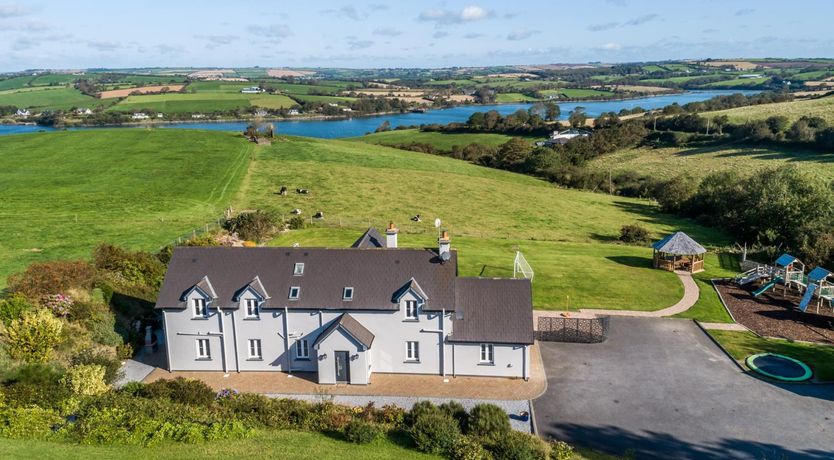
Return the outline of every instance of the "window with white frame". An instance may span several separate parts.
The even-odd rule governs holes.
[[[290,286],[289,294],[288,298],[290,299],[288,300],[298,300],[300,295],[300,287],[295,286],[291,287]]]
[[[492,344],[481,343],[480,346],[480,363],[489,364],[494,364],[494,348]]]
[[[296,263],[294,264],[293,275],[295,276],[299,276],[303,275],[304,271],[304,267],[306,265],[303,263]]]
[[[248,341],[249,359],[258,360],[262,359],[262,345],[260,339],[250,339]]]
[[[246,318],[258,318],[259,316],[258,304],[257,299],[246,299],[245,301],[246,315],[245,313]]]
[[[354,287],[345,287],[343,290],[343,300],[348,301],[354,300],[353,299],[354,291]]]
[[[418,320],[418,302],[415,300],[407,300],[405,303],[405,320]]]
[[[300,339],[296,341],[296,359],[309,359],[309,350],[308,341],[305,339]]]
[[[206,317],[207,313],[206,302],[204,298],[197,297],[192,299],[193,313],[194,317]]]
[[[210,347],[209,343],[209,339],[196,339],[197,357],[199,359],[211,359]]]
[[[406,341],[406,361],[411,361],[415,362],[419,361],[419,342],[415,341]]]

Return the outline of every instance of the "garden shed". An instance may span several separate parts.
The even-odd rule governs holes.
[[[654,267],[670,271],[674,271],[679,270],[694,273],[700,272],[704,270],[704,256],[706,249],[686,234],[684,232],[678,231],[653,244],[653,255]]]

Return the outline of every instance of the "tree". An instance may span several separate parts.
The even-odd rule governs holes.
[[[389,121],[385,120],[376,128],[375,132],[377,133],[389,131],[391,130],[391,125]]]
[[[258,211],[242,213],[234,217],[227,220],[223,225],[229,232],[236,233],[243,239],[252,241],[261,242],[271,235],[275,231],[275,227],[277,220],[274,214],[258,210]]]
[[[569,122],[571,126],[575,128],[584,127],[587,120],[587,116],[583,107],[576,107],[571,113],[569,117]]]
[[[22,360],[29,363],[40,362],[48,362],[53,350],[62,340],[61,334],[63,329],[63,323],[52,315],[48,310],[40,309],[25,314],[24,316],[11,322],[5,332],[4,337],[9,353],[13,358]]]
[[[527,160],[532,151],[532,147],[530,143],[520,138],[514,138],[501,145],[495,156],[496,165],[500,168],[512,170],[516,169]]]
[[[545,105],[545,119],[548,121],[555,121],[561,115],[561,111],[559,105],[553,102],[547,102],[543,105]]]

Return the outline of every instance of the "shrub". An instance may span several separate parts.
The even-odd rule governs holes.
[[[492,457],[489,451],[485,449],[479,440],[469,436],[460,436],[455,440],[449,457],[453,460],[490,460]]]
[[[254,212],[245,212],[227,220],[224,224],[224,228],[231,233],[237,233],[239,237],[245,240],[252,240],[260,243],[269,237],[275,230],[277,220],[274,214],[258,210]]]
[[[93,396],[101,394],[109,390],[109,386],[105,382],[105,367],[93,364],[83,364],[72,367],[68,370],[63,382],[70,388],[73,394],[81,396]]]
[[[462,404],[456,401],[450,401],[440,405],[439,407],[440,411],[456,420],[462,432],[467,430],[468,420],[469,416],[466,410]]]
[[[626,243],[646,243],[649,239],[649,233],[647,229],[637,224],[628,224],[621,227],[620,232],[619,240]]]
[[[412,408],[409,412],[406,421],[409,425],[413,425],[416,420],[421,416],[429,414],[441,414],[439,408],[429,401],[419,401],[414,404]]]
[[[0,321],[4,325],[8,326],[13,321],[22,317],[26,312],[31,310],[33,307],[27,298],[21,293],[16,293],[5,299],[0,300]]]
[[[144,388],[145,384],[142,382],[134,381],[130,381],[123,385],[119,390],[121,392],[128,395],[135,396]]]
[[[216,393],[205,383],[199,380],[189,379],[185,379],[181,377],[173,379],[164,379],[155,381],[148,384],[139,392],[140,396],[153,399],[165,399],[184,404],[198,406],[209,406],[215,399]]]
[[[95,269],[106,272],[119,283],[135,284],[157,288],[161,285],[166,269],[165,265],[153,254],[142,251],[132,251],[108,244],[101,244],[94,251],[93,256]]]
[[[488,448],[492,454],[495,460],[548,460],[550,456],[550,446],[535,435],[512,430],[499,438],[495,438],[488,444]]]
[[[10,276],[8,280],[8,288],[10,292],[21,293],[30,299],[40,300],[49,295],[68,291],[74,288],[86,290],[91,288],[95,277],[95,271],[92,265],[83,261],[53,261],[49,262],[30,264],[24,272]]]
[[[129,343],[123,343],[116,346],[116,350],[117,358],[123,360],[131,359],[134,355],[134,351],[133,346]]]
[[[574,455],[574,451],[572,447],[568,444],[562,441],[555,441],[550,444],[551,448],[551,452],[550,457],[551,460],[569,460],[573,459]]]
[[[116,319],[114,314],[109,311],[97,311],[83,323],[86,328],[90,333],[91,338],[97,343],[111,347],[120,346],[123,342],[123,338],[115,331],[116,325]]]
[[[287,220],[286,224],[288,229],[295,230],[299,230],[305,228],[305,223],[304,219],[300,216],[296,215]]]
[[[43,303],[44,307],[50,310],[57,317],[63,318],[68,316],[72,309],[73,308],[74,302],[72,298],[66,295],[60,293],[47,296]]]
[[[63,374],[62,370],[54,366],[45,364],[35,363],[20,366],[10,373],[8,383],[3,389],[5,396],[6,404],[11,407],[23,407],[36,406],[54,409],[60,407],[63,401],[70,396],[70,391],[61,381]]]
[[[91,365],[100,366],[105,369],[104,378],[104,382],[109,385],[112,384],[121,377],[122,373],[120,360],[115,358],[103,351],[96,351],[89,349],[84,349],[74,355],[71,360],[71,364],[74,366]]]
[[[445,455],[450,454],[455,443],[460,436],[460,433],[457,422],[449,416],[441,413],[439,411],[423,413],[417,416],[409,432],[418,449],[424,452],[441,455]]]
[[[345,425],[343,433],[346,439],[351,442],[359,444],[370,444],[382,436],[382,430],[379,426],[372,423],[360,420],[352,420]]]
[[[53,434],[53,428],[64,420],[56,411],[35,406],[33,407],[21,407],[15,408],[9,407],[0,409],[0,437],[16,439],[45,439]]]
[[[392,404],[388,404],[383,406],[379,414],[379,421],[396,428],[404,427],[406,411],[400,407]]]
[[[242,244],[244,245],[242,246],[248,248],[257,247],[257,243],[252,241],[244,241]]]
[[[11,322],[4,333],[9,353],[13,358],[22,360],[28,363],[48,361],[54,348],[61,342],[62,336],[63,323],[46,310],[38,310],[27,313],[22,317]]]
[[[483,403],[475,406],[472,410],[470,414],[468,426],[468,433],[477,437],[488,439],[493,439],[501,437],[510,432],[511,428],[508,415],[503,409],[498,406],[493,404]]]

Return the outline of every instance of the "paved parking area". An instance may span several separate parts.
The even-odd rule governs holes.
[[[533,403],[538,430],[544,436],[619,454],[633,448],[637,458],[714,459],[834,459],[834,386],[776,385],[745,374],[690,320],[611,317],[609,339],[601,344],[540,343],[540,347],[547,374],[547,392]]]

